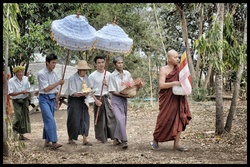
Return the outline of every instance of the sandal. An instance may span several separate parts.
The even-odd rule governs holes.
[[[47,142],[45,142],[44,145],[44,147],[51,147],[53,145],[51,143]]]
[[[51,146],[51,149],[55,150],[60,147],[62,147],[62,145],[57,143],[53,143]]]
[[[69,140],[67,144],[73,145],[77,145],[77,143],[75,141],[71,140]]]
[[[125,149],[129,148],[128,147],[127,142],[123,142],[122,144],[122,148]]]
[[[185,147],[181,147],[174,149],[182,152],[188,151],[189,150]]]
[[[20,135],[19,138],[19,140],[30,140],[22,135]]]
[[[87,146],[91,146],[93,145],[89,142],[85,142],[87,143],[83,143],[83,145]]]
[[[152,149],[152,150],[156,150],[159,149],[159,145],[154,143],[155,142],[151,141],[149,143]]]
[[[116,146],[122,144],[118,139],[114,139],[113,141],[113,145]]]

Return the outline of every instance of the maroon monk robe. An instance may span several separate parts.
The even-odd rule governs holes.
[[[159,113],[157,117],[156,125],[154,133],[153,132],[154,140],[157,142],[164,142],[172,140],[176,140],[175,139],[177,132],[184,131],[186,127],[189,123],[189,120],[191,120],[191,115],[187,99],[187,96],[174,95],[172,91],[172,86],[171,88],[165,89],[161,89],[159,92]],[[166,78],[165,82],[179,81],[179,66],[175,66],[173,70],[170,72]]]

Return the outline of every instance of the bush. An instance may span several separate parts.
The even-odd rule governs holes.
[[[192,92],[192,97],[194,101],[204,101],[206,98],[207,90],[204,88],[196,88],[198,89],[193,89]]]

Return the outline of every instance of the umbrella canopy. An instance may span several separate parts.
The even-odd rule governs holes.
[[[116,16],[113,24],[108,24],[96,32],[97,41],[96,42],[95,47],[98,49],[111,52],[116,52],[120,53],[129,54],[132,50],[133,40],[130,38],[128,36],[124,31],[122,28],[117,25],[116,24]],[[100,108],[100,106],[98,106],[95,122],[95,126],[97,124]],[[100,101],[102,101],[102,95],[104,84],[102,84],[102,86],[100,96]],[[109,59],[109,54],[107,59],[105,67],[107,68]],[[103,81],[105,80],[106,75],[106,71],[105,69]]]
[[[132,51],[133,40],[130,38],[128,36],[121,27],[120,27],[114,23],[112,24],[108,24],[101,29],[96,32],[97,41],[96,42],[95,47],[98,49],[113,52],[124,53],[126,54]]]
[[[57,42],[59,45],[64,47],[70,50],[77,50],[79,51],[88,50],[92,48],[96,40],[96,29],[90,25],[89,25],[88,21],[84,16],[77,14],[75,15],[69,15],[62,19],[53,21],[51,27],[51,33],[53,40]]]
[[[69,15],[62,19],[52,21],[51,28],[51,34],[53,41],[56,41],[58,45],[59,45],[67,49],[68,49],[68,53],[66,57],[66,61],[62,78],[63,80],[65,74],[67,65],[68,63],[69,51],[71,50],[75,50],[80,51],[89,50],[93,48],[96,41],[96,29],[90,25],[89,24],[87,19],[78,13],[75,15]],[[59,97],[60,97],[62,86],[61,87],[59,93]]]

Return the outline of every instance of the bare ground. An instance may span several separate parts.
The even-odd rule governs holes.
[[[161,148],[160,150],[151,150],[149,143],[152,137],[158,112],[158,105],[156,102],[152,108],[149,103],[137,103],[133,102],[129,103],[128,119],[127,123],[128,149],[124,150],[118,146],[113,146],[111,140],[103,144],[95,140],[93,124],[94,120],[92,107],[90,107],[90,114],[91,120],[90,133],[88,139],[94,146],[86,146],[82,145],[82,138],[80,135],[77,142],[78,146],[74,146],[67,144],[67,139],[66,121],[67,115],[66,106],[62,106],[60,110],[55,112],[55,117],[57,124],[58,135],[59,143],[64,145],[56,150],[52,150],[43,146],[42,133],[43,125],[41,113],[37,112],[30,115],[31,123],[32,133],[24,135],[31,140],[25,141],[12,141],[9,157],[3,157],[3,164],[247,164],[247,101],[239,101],[237,107],[234,117],[233,124],[231,132],[223,135],[219,137],[214,135],[215,125],[215,101],[197,102],[189,100],[189,104],[191,109],[192,119],[186,129],[181,136],[181,143],[190,149],[188,152],[181,152],[172,150],[173,145],[172,141],[159,144]],[[223,101],[225,121],[230,107],[230,101]]]

